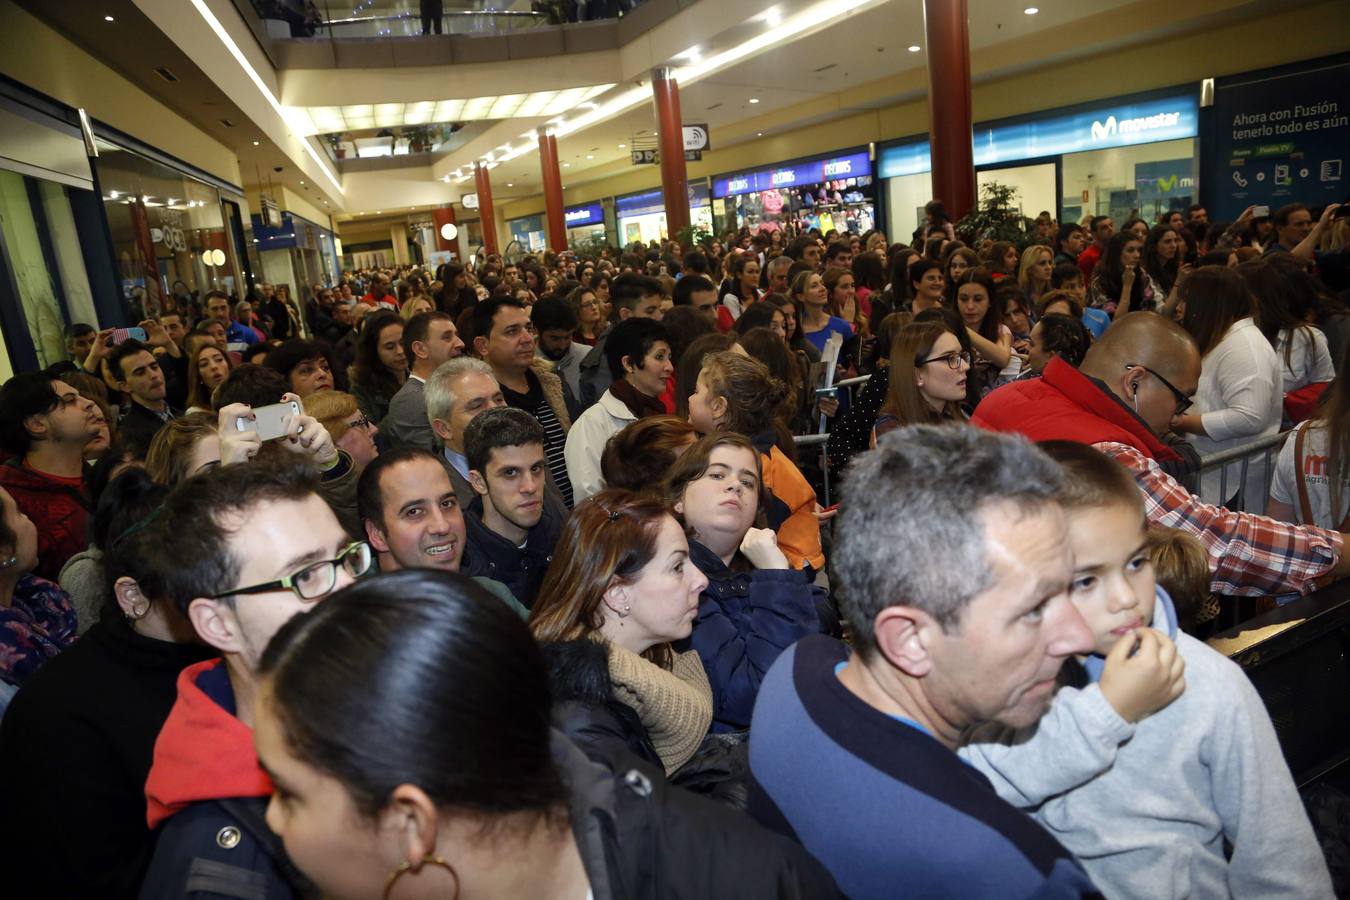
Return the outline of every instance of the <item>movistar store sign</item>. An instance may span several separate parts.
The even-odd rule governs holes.
[[[1193,137],[1198,134],[1198,99],[1195,91],[1188,90],[1168,96],[1157,96],[1144,100],[1122,99],[1091,105],[975,125],[973,131],[974,162],[976,166]],[[888,178],[930,171],[931,166],[929,141],[923,140],[882,148],[879,152],[879,177]]]

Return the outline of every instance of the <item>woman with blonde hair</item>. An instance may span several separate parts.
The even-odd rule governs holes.
[[[1028,306],[1034,308],[1044,294],[1051,290],[1051,276],[1054,268],[1053,253],[1049,247],[1042,245],[1031,245],[1023,251],[1018,271],[1018,283],[1026,299]]]
[[[711,688],[697,652],[677,652],[672,645],[691,636],[706,578],[690,561],[686,535],[664,500],[619,489],[606,489],[578,505],[563,526],[549,569],[530,612],[529,628],[553,661],[555,701],[563,730],[575,739],[599,745],[616,740],[669,775],[691,760],[709,730],[713,712]],[[596,692],[597,681],[609,690]]]
[[[433,311],[435,307],[433,302],[426,296],[419,294],[415,294],[401,304],[399,314],[405,322],[420,313]]]

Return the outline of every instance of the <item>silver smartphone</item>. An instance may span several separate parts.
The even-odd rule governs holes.
[[[236,417],[236,428],[240,431],[257,431],[262,441],[271,440],[284,436],[294,419],[302,414],[300,405],[296,400],[257,408],[253,410],[254,418]]]

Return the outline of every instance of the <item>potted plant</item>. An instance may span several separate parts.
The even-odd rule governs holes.
[[[969,245],[974,246],[985,240],[1010,242],[1019,247],[1027,241],[1032,231],[1029,220],[1021,214],[1017,188],[992,181],[981,188],[979,201],[976,208],[960,219],[954,226],[957,237]]]

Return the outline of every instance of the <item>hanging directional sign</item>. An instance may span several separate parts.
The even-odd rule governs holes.
[[[696,161],[700,161],[702,158],[702,150],[694,150],[686,149],[684,152],[685,160],[689,162]]]
[[[659,152],[655,149],[634,149],[631,152],[632,165],[639,165],[656,164],[659,160]]]
[[[702,151],[711,149],[709,132],[707,124],[687,124],[682,126],[683,140],[683,146],[686,151]]]

